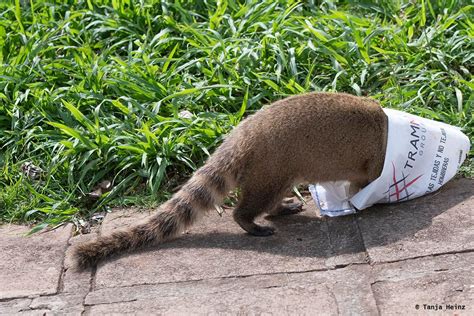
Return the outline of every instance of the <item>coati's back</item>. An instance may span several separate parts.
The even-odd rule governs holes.
[[[245,164],[256,165],[266,172],[274,171],[287,173],[289,177],[299,177],[311,182],[319,182],[344,179],[349,180],[351,174],[358,171],[356,166],[374,170],[369,178],[377,177],[382,169],[385,150],[387,119],[381,107],[373,100],[340,93],[312,93],[303,95],[293,96],[276,102],[243,121],[230,135],[229,140],[234,144],[233,149],[246,153]]]
[[[387,119],[380,106],[370,99],[335,93],[313,93],[291,97],[277,102],[246,119],[233,130],[223,143],[208,160],[179,191],[161,207],[161,211],[146,222],[78,246],[75,251],[79,266],[86,267],[116,253],[172,238],[192,223],[204,212],[221,203],[227,192],[235,187],[240,187],[239,203],[234,211],[234,219],[245,231],[258,236],[266,236],[273,233],[273,228],[257,225],[253,220],[263,212],[274,214],[287,213],[288,207],[280,203],[290,186],[304,182],[319,182],[339,180],[349,180],[359,188],[379,176],[383,166],[387,128]]]

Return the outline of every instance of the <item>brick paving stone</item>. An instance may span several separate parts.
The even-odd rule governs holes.
[[[51,311],[44,309],[39,309],[37,310],[26,310],[14,313],[14,315],[29,316],[44,316],[55,315],[49,312]],[[5,314],[8,315],[13,315],[11,314]]]
[[[53,294],[57,292],[67,242],[71,234],[71,225],[59,228],[53,231],[43,233],[39,233],[29,237],[24,236],[30,229],[24,226],[8,225],[2,225],[0,228],[0,246],[2,250],[0,253],[0,299],[11,298],[34,295],[38,295]]]
[[[366,264],[354,265],[339,269],[319,272],[298,273],[290,274],[288,278],[290,284],[297,284],[304,288],[310,284],[319,284],[324,285],[328,292],[334,297],[337,304],[337,310],[340,315],[373,315],[377,313],[376,303],[370,285],[373,281],[372,274],[372,268]],[[325,309],[320,309],[316,314],[325,314]],[[312,298],[318,303],[319,294]]]
[[[19,313],[24,310],[28,310],[32,299],[26,298],[22,298],[18,299],[14,299],[6,301],[1,301],[0,304],[0,315],[11,315]]]
[[[86,304],[90,306],[89,311],[91,315],[120,313],[211,314],[258,314],[262,313],[285,314],[331,315],[372,314],[377,311],[370,287],[371,280],[368,265],[363,265],[328,271],[300,273],[263,275],[234,278],[207,279],[200,281],[183,282],[163,284],[145,285],[117,288],[104,288],[90,293],[86,299]]]
[[[288,278],[287,274],[274,274],[270,275],[261,275],[245,277],[236,277],[209,279],[205,279],[198,281],[191,281],[167,283],[138,285],[113,288],[102,288],[91,292],[86,296],[85,305],[93,305],[108,304],[124,302],[153,300],[157,298],[161,299],[167,297],[189,297],[203,295],[211,296],[218,293],[239,292],[278,287],[283,287],[288,285]]]
[[[450,315],[474,315],[474,253],[460,253],[415,259],[386,264],[376,265],[373,272],[375,281],[372,286],[378,307],[382,315],[398,315],[402,314],[411,315],[417,314],[422,315],[429,313],[440,314],[439,310],[428,309],[428,305],[434,309],[438,304],[444,311],[448,311]],[[465,305],[465,309],[455,309],[455,306]]]
[[[33,299],[29,307],[32,311],[39,310],[46,310],[48,314],[77,315],[81,315],[84,310],[84,308],[82,304],[84,299],[84,295],[80,293],[81,294],[61,294],[50,296],[44,296],[38,297]]]
[[[407,202],[389,205],[381,205],[362,211],[358,218],[358,222],[362,236],[370,258],[374,262],[387,262],[436,254],[474,250],[474,197],[474,179],[457,179],[446,184],[439,192]]]
[[[70,238],[69,243],[70,246],[68,248],[65,255],[64,266],[64,271],[62,283],[62,288],[60,289],[62,293],[68,293],[83,294],[83,296],[89,292],[91,284],[91,280],[92,276],[90,270],[78,270],[74,262],[72,255],[72,251],[74,246],[79,243],[84,242],[93,238],[96,236],[95,232],[85,235],[80,235]]]
[[[185,234],[175,240],[156,247],[130,254],[126,254],[99,266],[96,275],[96,288],[134,285],[138,284],[171,282],[212,278],[284,272],[324,269],[338,265],[365,261],[365,254],[357,227],[352,217],[342,218],[335,221],[327,221],[317,217],[314,204],[310,203],[304,213],[272,219],[273,225],[278,229],[274,236],[262,238],[248,235],[233,221],[230,210],[221,217],[214,211],[209,212],[207,216]],[[137,222],[142,218],[148,216],[149,212],[135,214],[124,211],[107,215],[101,233],[107,233],[115,228]]]
[[[317,285],[304,288],[296,287],[262,289],[250,292],[246,291],[237,293],[217,293],[211,296],[181,297],[168,297],[157,300],[140,301],[119,303],[108,305],[102,305],[92,306],[90,310],[90,315],[97,315],[130,314],[139,313],[144,315],[151,314],[198,315],[209,314],[242,315],[275,314],[279,315],[284,314],[293,314],[314,315],[321,311],[326,315],[338,315],[335,302],[333,297],[330,296],[322,285]],[[315,299],[316,295],[318,299],[316,303]]]

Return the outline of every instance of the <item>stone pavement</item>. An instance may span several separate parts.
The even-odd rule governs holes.
[[[212,212],[180,238],[159,246],[115,258],[89,271],[79,272],[74,269],[70,256],[71,245],[86,240],[95,234],[72,236],[73,228],[69,225],[49,232],[23,237],[28,228],[12,225],[0,225],[0,315],[23,314],[31,315],[66,314],[78,315],[129,314],[240,314],[379,315],[427,315],[474,315],[474,180],[458,179],[449,183],[438,192],[430,196],[399,204],[373,207],[357,215],[331,219],[318,217],[314,205],[310,201],[301,214],[271,219],[278,232],[272,237],[260,238],[247,235],[232,221],[229,210],[222,217]],[[97,233],[106,233],[117,227],[131,224],[150,213],[119,210],[107,215]]]

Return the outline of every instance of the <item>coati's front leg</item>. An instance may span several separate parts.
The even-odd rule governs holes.
[[[262,226],[255,223],[254,221],[256,217],[263,213],[272,213],[280,204],[285,191],[284,189],[272,189],[258,190],[254,187],[250,190],[243,189],[241,193],[241,198],[233,214],[235,221],[246,231],[250,234],[256,236],[268,236],[273,234],[275,230],[272,226]]]
[[[370,182],[366,180],[359,180],[357,181],[352,181],[350,182],[349,191],[348,193],[350,197],[354,196],[356,194]]]

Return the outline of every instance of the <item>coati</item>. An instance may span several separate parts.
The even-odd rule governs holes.
[[[74,252],[77,265],[81,268],[89,267],[114,254],[167,240],[177,235],[194,222],[205,212],[220,204],[231,189],[240,188],[239,201],[233,213],[234,220],[249,234],[257,236],[267,236],[274,233],[274,228],[255,224],[254,219],[262,213],[276,214],[291,213],[294,206],[281,204],[288,189],[297,184],[344,180],[351,181],[351,188],[355,191],[377,178],[382,170],[385,155],[388,121],[381,107],[374,100],[340,93],[309,93],[290,97],[278,101],[243,120],[226,138],[220,146],[171,199],[163,204],[160,211],[143,223],[123,230],[118,230],[112,233],[78,245]]]

